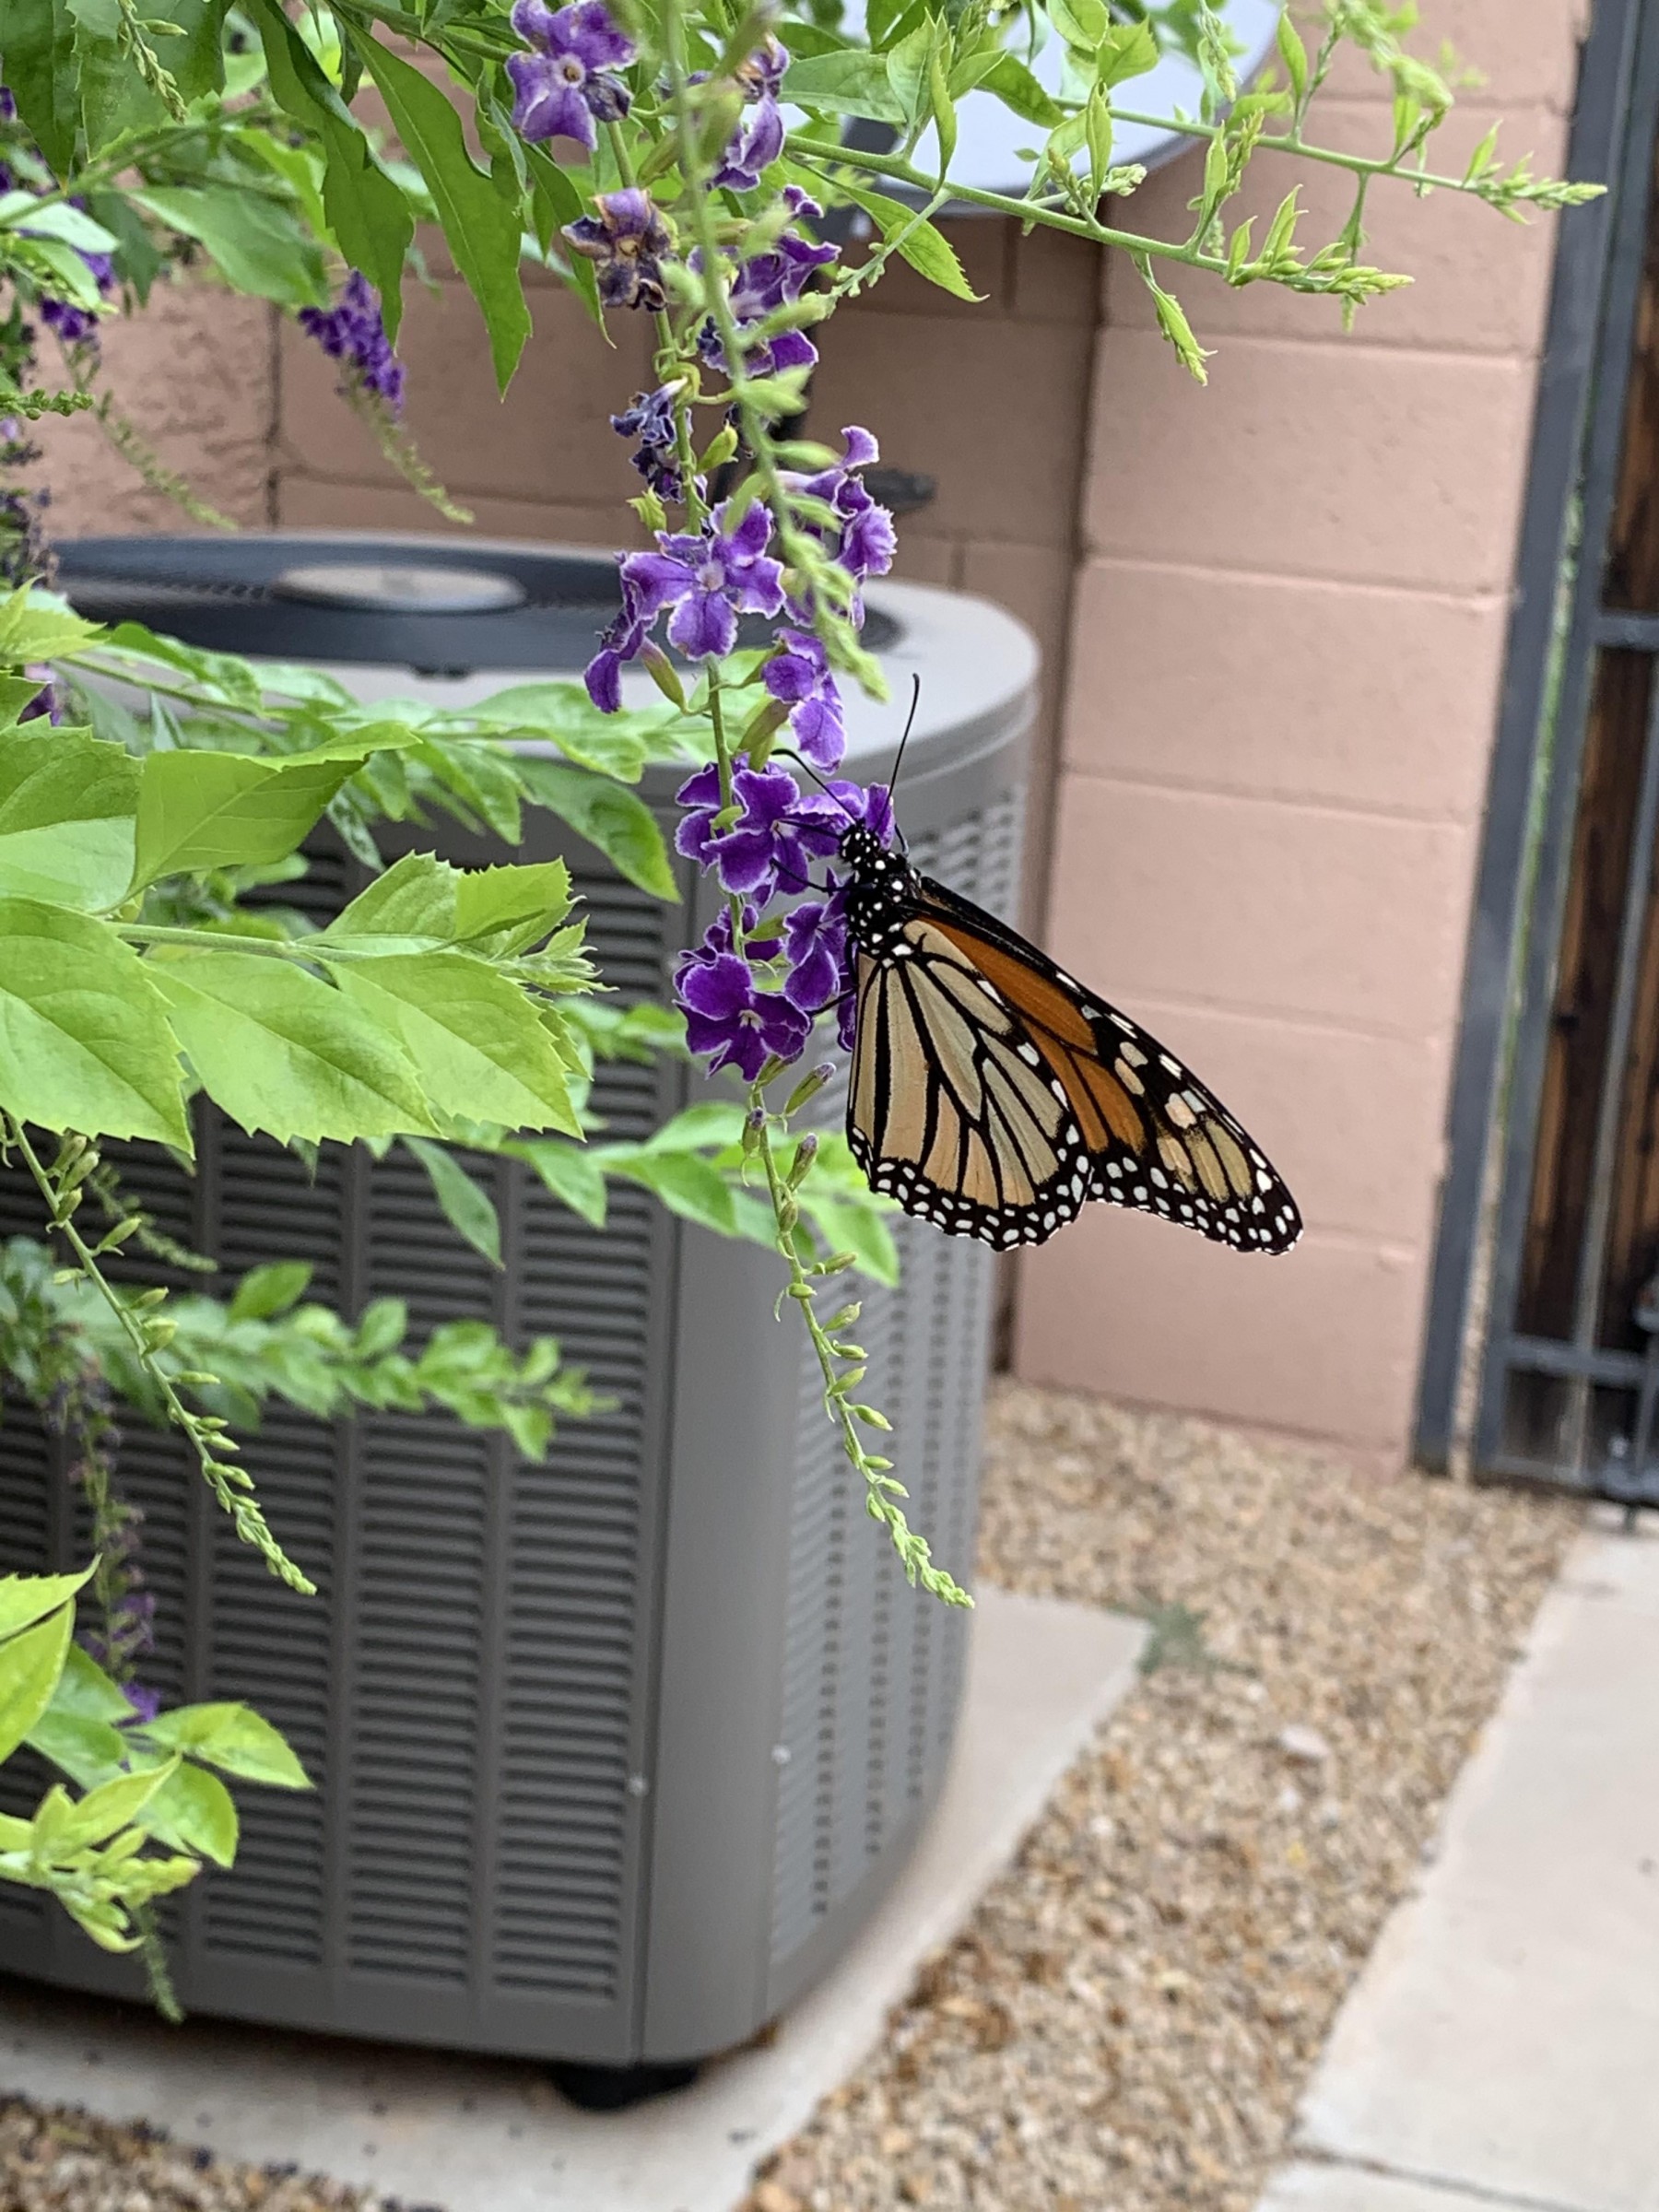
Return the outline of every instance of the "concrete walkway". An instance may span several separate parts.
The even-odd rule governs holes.
[[[1659,2212],[1659,1518],[1649,1514],[1630,1535],[1599,1507],[1545,1606],[1500,1707],[1454,1789],[1437,1851],[1414,1895],[1397,1910],[1341,2014],[1300,2116],[1296,2161],[1273,2178],[1259,2212]]]

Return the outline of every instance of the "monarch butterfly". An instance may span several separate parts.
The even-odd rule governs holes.
[[[852,1151],[874,1188],[950,1234],[971,1236],[1000,1249],[1042,1243],[1094,1198],[1159,1215],[1241,1250],[1278,1253],[1300,1235],[1301,1218],[1288,1189],[1239,1123],[1179,1061],[1129,1018],[1089,994],[1012,929],[920,872],[856,820],[841,832],[840,852],[851,872],[846,912],[855,956],[855,1030],[846,1124]]]

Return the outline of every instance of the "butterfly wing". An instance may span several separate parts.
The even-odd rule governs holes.
[[[849,1146],[873,1187],[953,1234],[975,1236],[1000,1248],[1040,1241],[1079,1212],[1090,1191],[1091,1166],[1082,1131],[1061,1088],[1006,1002],[975,973],[971,962],[924,921],[906,924],[903,952],[880,959],[859,954],[858,1019],[848,1104]]]
[[[1288,1188],[1236,1119],[1179,1060],[1124,1014],[1090,995],[1012,929],[926,877],[892,952],[879,960],[860,955],[858,1032],[849,1110],[849,1142],[874,1186],[947,1230],[1003,1246],[1043,1241],[1094,1197],[1164,1217],[1241,1250],[1282,1253],[1300,1235],[1300,1217]]]

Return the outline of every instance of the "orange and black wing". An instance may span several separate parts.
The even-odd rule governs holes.
[[[1300,1218],[1289,1191],[1241,1124],[1180,1061],[1125,1015],[1088,994],[1016,933],[926,878],[895,950],[880,959],[859,956],[857,1036],[848,1115],[849,1143],[874,1187],[952,1233],[972,1235],[999,1247],[1042,1242],[1093,1198],[1159,1215],[1242,1251],[1285,1252],[1300,1234]]]

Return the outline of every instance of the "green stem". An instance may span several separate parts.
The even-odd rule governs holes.
[[[973,1600],[947,1572],[933,1563],[927,1540],[911,1529],[900,1500],[906,1494],[890,1474],[890,1462],[867,1451],[860,1432],[859,1410],[849,1394],[862,1369],[847,1373],[840,1368],[835,1344],[816,1313],[816,1288],[794,1246],[795,1202],[779,1169],[771,1140],[770,1120],[760,1082],[749,1086],[751,1121],[757,1131],[756,1148],[763,1168],[778,1227],[777,1247],[791,1274],[786,1292],[800,1310],[823,1379],[825,1409],[841,1430],[843,1452],[865,1485],[866,1510],[888,1530],[910,1580],[949,1606],[971,1608]]]
[[[96,1255],[76,1229],[73,1216],[78,1192],[61,1188],[36,1155],[19,1117],[5,1114],[6,1141],[18,1149],[47,1206],[53,1229],[62,1234],[74,1254],[79,1270],[107,1305],[161,1400],[171,1423],[182,1431],[196,1455],[203,1476],[221,1507],[230,1515],[240,1535],[257,1548],[274,1572],[301,1594],[314,1594],[316,1586],[285,1556],[265,1523],[246,1472],[221,1456],[239,1449],[218,1417],[197,1415],[186,1406],[157,1357],[157,1347],[135,1306],[122,1297],[99,1266]]]

